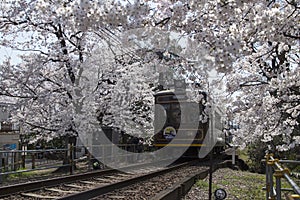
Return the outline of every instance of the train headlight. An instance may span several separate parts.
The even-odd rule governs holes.
[[[170,126],[169,126],[165,128],[163,134],[165,138],[165,139],[170,140],[172,140],[176,135],[176,131],[174,127]]]

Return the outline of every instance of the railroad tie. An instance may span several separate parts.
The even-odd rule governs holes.
[[[63,193],[72,194],[77,193],[77,191],[68,190],[70,191],[68,191],[59,189],[51,188],[45,188],[45,190],[53,192]]]
[[[112,181],[108,179],[98,178],[94,178],[94,180],[103,182],[107,183],[111,183]]]
[[[64,186],[78,189],[82,189],[83,187],[78,185],[70,184],[64,184]]]
[[[113,199],[125,199],[127,197],[125,196],[108,196],[108,198]]]
[[[98,184],[96,182],[88,181],[79,181],[79,182],[84,184],[93,185]]]
[[[124,180],[124,177],[114,176],[104,176],[107,178],[119,180]]]
[[[29,197],[43,199],[57,199],[61,197],[57,196],[54,196],[40,195],[32,193],[21,193],[21,195],[25,197]]]

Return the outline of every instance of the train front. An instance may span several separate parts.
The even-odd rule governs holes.
[[[185,91],[180,92],[172,90],[166,90],[155,93],[155,103],[156,105],[155,110],[154,131],[155,129],[154,144],[155,147],[160,148],[167,146],[172,147],[175,152],[177,148],[185,148],[186,150],[184,156],[193,157],[197,157],[199,151],[202,146],[204,146],[203,141],[208,128],[208,123],[202,123],[199,116],[203,114],[204,107],[201,103],[197,102],[190,101],[186,95]]]

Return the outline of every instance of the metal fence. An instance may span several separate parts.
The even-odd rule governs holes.
[[[73,173],[73,166],[72,168],[74,158],[73,153],[73,147],[66,149],[52,149],[30,150],[0,150],[0,183],[3,183],[3,178],[9,175],[14,174],[19,174],[24,172],[28,172],[38,170],[42,170],[61,167],[70,167],[70,173]],[[66,157],[66,154],[68,159],[67,162],[69,164],[63,164]]]
[[[298,185],[294,182],[290,175],[290,171],[288,168],[284,168],[280,163],[287,163],[300,164],[300,161],[290,160],[281,160],[275,159],[273,158],[273,154],[267,154],[266,157],[266,199],[269,200],[281,200],[282,197],[281,194],[282,191],[288,191],[294,193],[292,194],[287,194],[285,198],[289,200],[300,199],[300,189]],[[292,187],[287,189],[281,187],[281,178],[285,178],[288,183],[288,184]],[[275,177],[275,184],[273,178],[273,177]]]
[[[80,165],[79,163],[84,163],[84,168],[79,169],[82,171],[89,171],[93,169],[103,169],[107,167],[104,163],[111,163],[115,162],[119,164],[135,163],[135,161],[140,162],[138,154],[132,154],[132,152],[138,153],[144,151],[150,151],[151,149],[142,147],[134,144],[119,144],[117,148],[113,148],[113,145],[94,145],[90,147],[80,146],[73,147],[72,145],[65,149],[50,149],[28,150],[0,150],[0,184],[3,182],[4,178],[12,174],[19,174],[25,172],[65,167],[69,168],[69,173],[73,174],[76,167]],[[96,154],[97,156],[92,155],[93,151],[97,150]],[[97,168],[93,164],[100,164]]]

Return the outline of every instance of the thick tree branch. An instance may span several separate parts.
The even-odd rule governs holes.
[[[35,129],[35,128],[44,130],[48,131],[55,132],[59,131],[59,129],[55,129],[46,127],[39,125],[34,124],[26,121],[27,122],[23,122],[28,125],[29,125]]]
[[[283,34],[286,38],[287,37],[294,39],[300,40],[300,34],[299,36],[295,35],[292,35],[288,33],[284,32]]]
[[[160,21],[155,23],[155,27],[156,26],[162,25],[163,26],[168,23],[171,18],[172,17],[168,17]]]
[[[248,81],[239,85],[240,87],[244,87],[257,86],[269,84],[268,82],[262,81]]]

